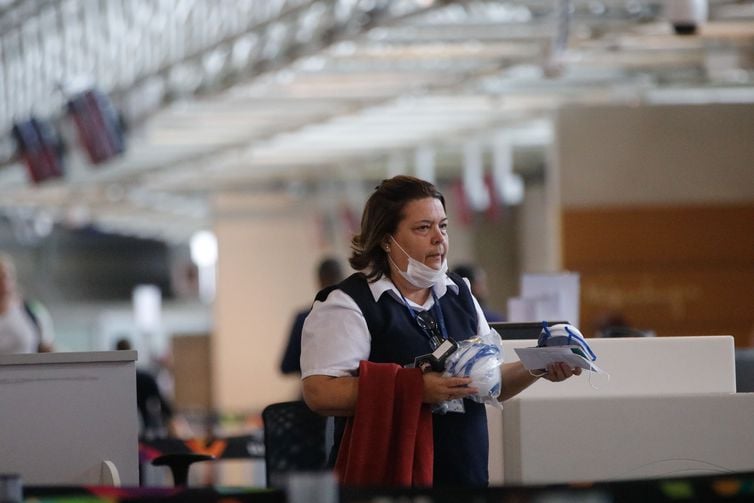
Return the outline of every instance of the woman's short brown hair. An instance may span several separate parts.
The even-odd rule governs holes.
[[[376,280],[383,275],[389,276],[390,270],[386,252],[383,248],[386,238],[395,233],[399,224],[404,217],[404,208],[411,201],[428,198],[435,198],[440,200],[445,209],[445,201],[443,196],[434,185],[428,182],[411,176],[400,175],[389,179],[383,180],[366,202],[362,216],[360,233],[354,236],[351,243],[352,253],[348,263],[356,270],[363,272],[370,281]]]

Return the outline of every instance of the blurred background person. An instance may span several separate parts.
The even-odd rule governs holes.
[[[192,436],[191,429],[186,421],[180,415],[176,414],[172,405],[162,392],[154,376],[146,370],[136,367],[136,393],[139,424],[139,436],[147,438],[157,438],[166,436],[187,437]],[[116,343],[115,350],[132,350],[132,344],[127,338],[119,338]]]
[[[488,322],[497,322],[506,321],[506,317],[502,314],[489,308],[488,303],[489,290],[487,284],[487,276],[486,272],[481,266],[466,263],[456,265],[451,271],[469,280],[472,293],[479,303]]]
[[[654,331],[641,329],[634,327],[626,318],[622,313],[616,312],[611,312],[598,317],[596,322],[595,337],[606,338],[641,337],[653,337],[656,335]]]
[[[300,365],[301,341],[301,336],[304,320],[311,310],[311,306],[296,313],[289,333],[287,345],[280,363],[280,371],[284,374],[300,374],[301,370]],[[340,263],[337,259],[330,257],[326,257],[320,262],[317,268],[318,291],[335,284],[339,283],[343,278],[343,271]]]
[[[16,270],[12,258],[6,254],[0,254],[0,353],[4,354],[21,353],[46,352],[52,350],[53,330],[48,312],[40,302],[22,297],[16,279]]]

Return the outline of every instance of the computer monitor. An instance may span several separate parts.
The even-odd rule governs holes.
[[[538,339],[542,330],[543,322],[489,322],[490,327],[498,332],[503,340],[530,339]],[[568,324],[568,321],[545,321],[548,327],[558,324]]]

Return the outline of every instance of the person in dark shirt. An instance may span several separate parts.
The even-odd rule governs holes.
[[[301,342],[301,337],[304,321],[309,313],[311,308],[309,307],[296,313],[289,333],[287,345],[280,363],[280,371],[284,374],[300,374],[301,370],[300,364]],[[343,279],[343,272],[340,264],[336,259],[328,257],[322,260],[317,267],[317,275],[319,290],[335,284],[339,282]]]
[[[140,435],[148,437],[163,437],[172,433],[171,423],[174,415],[173,407],[163,395],[154,376],[146,370],[136,368],[136,389],[137,407],[140,425]],[[116,344],[116,350],[132,350],[131,342],[126,339],[119,339]]]
[[[488,322],[499,322],[506,321],[506,317],[502,314],[493,310],[488,307],[487,300],[489,294],[487,286],[487,277],[486,272],[481,266],[469,264],[459,264],[453,270],[453,272],[469,280],[472,293],[479,303]]]

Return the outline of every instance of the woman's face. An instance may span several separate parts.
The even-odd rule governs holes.
[[[392,260],[401,270],[406,271],[408,263],[407,253],[416,260],[435,269],[440,269],[447,255],[448,250],[447,217],[440,199],[429,197],[409,202],[404,208],[404,217],[400,222],[393,237],[394,241],[388,239],[386,243],[388,254]],[[405,252],[401,251],[401,247]]]

